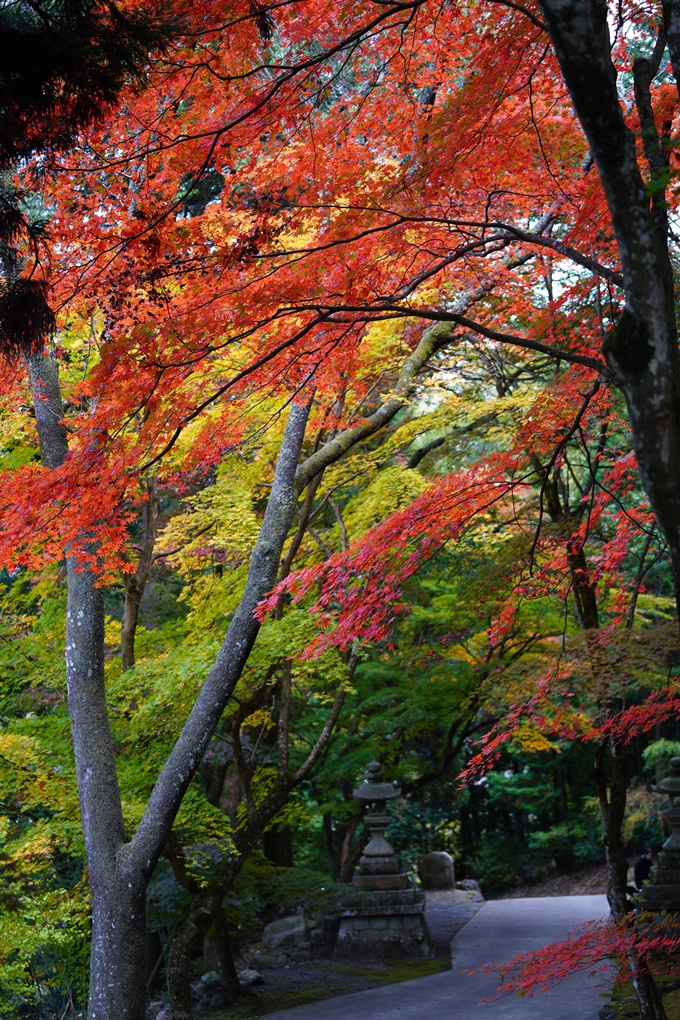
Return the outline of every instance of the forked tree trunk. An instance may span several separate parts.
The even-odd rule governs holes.
[[[292,404],[262,525],[251,557],[244,595],[232,618],[220,650],[178,738],[158,778],[133,838],[126,842],[104,686],[104,597],[94,572],[78,558],[78,550],[67,548],[68,610],[66,645],[69,706],[87,862],[92,894],[92,940],[88,1020],[144,1020],[146,1009],[145,950],[145,890],[170,832],[177,811],[242,672],[259,631],[255,609],[275,583],[283,549],[299,495],[321,470],[340,459],[344,453],[391,421],[412,391],[419,372],[432,355],[451,339],[451,327],[436,326],[426,332],[416,350],[405,362],[392,396],[361,424],[336,436],[298,467],[310,405]],[[57,364],[52,358],[41,355],[26,359],[43,465],[56,470],[65,460],[68,450]],[[91,542],[87,551],[97,553]]]
[[[145,890],[162,846],[159,836],[126,843],[113,744],[110,731],[104,685],[104,598],[96,575],[72,549],[67,551],[68,599],[66,641],[66,663],[69,707],[84,838],[92,899],[92,936],[88,1020],[144,1020],[146,1003],[145,958]],[[282,548],[292,519],[296,496],[294,481],[309,408],[293,405],[278,463],[268,509],[252,559],[246,596],[228,631],[221,654],[228,661],[232,678],[219,705],[214,705],[198,741],[194,735],[193,769],[174,779],[176,795],[162,805],[173,816],[251,649],[259,627],[252,610],[274,583]],[[47,468],[57,469],[69,454],[57,368],[53,359],[39,355],[26,360],[43,462]],[[82,539],[88,553],[97,555],[86,534]],[[146,815],[156,829],[163,823]]]
[[[302,766],[294,772],[289,772],[289,697],[290,669],[285,669],[281,688],[282,702],[277,728],[279,757],[276,784],[258,805],[252,805],[243,824],[233,835],[234,851],[223,863],[219,873],[210,886],[199,889],[187,873],[184,854],[171,836],[164,852],[171,863],[177,881],[193,895],[192,908],[184,924],[172,941],[169,954],[168,977],[172,1020],[192,1020],[192,1013],[189,982],[189,965],[218,912],[217,927],[224,922],[222,902],[265,830],[287,802],[293,789],[306,779],[324,752],[339,716],[344,700],[344,684],[337,689],[333,704],[320,733]],[[351,682],[357,662],[357,653],[353,650],[347,665],[347,678]],[[234,984],[225,959],[222,978],[227,990]]]

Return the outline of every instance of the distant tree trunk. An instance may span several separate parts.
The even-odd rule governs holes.
[[[146,979],[147,989],[150,995],[152,995],[159,990],[162,984],[161,969],[163,958],[163,949],[159,933],[156,931],[148,931],[146,941]]]
[[[602,742],[596,749],[594,763],[594,775],[600,808],[607,867],[607,895],[613,918],[619,920],[625,917],[628,911],[627,886],[628,861],[625,854],[622,833],[622,826],[625,813],[627,786],[627,772],[625,748],[610,739]],[[611,762],[611,781],[608,789],[605,772],[606,753],[608,749]]]
[[[278,867],[293,867],[293,852],[290,826],[280,826],[266,831],[263,835],[263,847],[265,856]]]
[[[200,890],[193,896],[190,912],[173,936],[166,969],[172,1020],[193,1020],[193,1012],[191,998],[190,968],[197,948],[201,945],[212,925],[216,906],[214,890]]]
[[[671,569],[676,609],[676,615],[680,626],[680,563],[673,554],[671,557]]]
[[[363,812],[359,807],[347,827],[341,842],[338,875],[338,881],[342,883],[350,883],[356,865],[360,857],[368,837],[368,830],[364,828],[353,848],[352,841],[357,830],[363,821]]]
[[[277,732],[279,755],[276,784],[259,805],[249,803],[247,818],[233,836],[235,850],[224,862],[218,876],[209,886],[198,889],[186,873],[183,851],[175,839],[169,841],[164,855],[170,860],[177,880],[190,891],[194,888],[192,905],[187,919],[171,941],[168,969],[168,984],[172,1020],[193,1020],[189,979],[189,969],[196,950],[214,922],[216,910],[221,910],[224,898],[267,827],[288,801],[291,791],[307,777],[325,750],[344,701],[344,685],[337,690],[333,705],[317,740],[302,766],[294,774],[288,771],[288,744],[290,719],[287,711],[280,711]],[[356,657],[353,653],[348,664],[348,679],[352,678],[356,664]]]
[[[225,991],[226,1002],[231,1002],[239,995],[243,993],[243,989],[240,983],[233,958],[229,928],[226,918],[224,907],[221,901],[215,905],[213,917],[221,978]]]
[[[143,537],[137,565],[135,573],[124,573],[125,600],[121,632],[121,655],[123,672],[129,669],[135,664],[135,637],[138,624],[140,604],[142,600],[153,562],[153,552],[158,528],[159,502],[157,476],[150,476],[147,481],[147,498],[142,511]]]

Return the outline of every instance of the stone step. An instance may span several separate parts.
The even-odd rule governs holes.
[[[680,896],[680,888],[674,883],[652,883],[648,882],[644,885],[642,894],[651,896],[657,898],[661,895],[667,895]]]
[[[660,885],[646,884],[641,894],[636,897],[636,901],[641,909],[650,910],[663,910],[680,911],[680,889],[675,885]]]
[[[400,905],[426,902],[424,892],[412,886],[406,889],[365,891],[358,889],[348,893],[343,899],[343,904],[354,907],[374,904],[387,905],[395,904]]]
[[[338,913],[343,917],[361,917],[378,916],[385,917],[394,916],[417,915],[419,916],[424,914],[424,904],[415,903],[410,905],[380,905],[380,904],[361,906],[357,906],[341,904]]]
[[[670,884],[677,885],[680,889],[680,869],[662,868],[652,870],[650,877],[651,884],[661,884],[665,885]]]

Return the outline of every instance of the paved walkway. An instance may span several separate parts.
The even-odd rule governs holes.
[[[263,1020],[478,1020],[596,1020],[604,1002],[599,981],[580,973],[532,999],[508,996],[491,1003],[479,1004],[479,1000],[493,994],[496,984],[493,977],[483,975],[465,976],[461,971],[477,968],[488,962],[506,962],[520,952],[536,948],[561,938],[568,930],[585,921],[608,915],[608,907],[604,895],[534,898],[488,901],[460,931],[451,942],[453,969],[430,977],[373,989],[271,1014]]]
[[[483,905],[484,901],[480,893],[455,889],[448,890],[426,891],[426,901],[425,916],[431,940],[439,956],[448,953],[452,939]]]

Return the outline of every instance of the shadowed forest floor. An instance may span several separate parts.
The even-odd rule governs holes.
[[[399,961],[380,963],[367,963],[361,966],[323,960],[266,970],[266,985],[258,987],[254,995],[243,998],[228,1008],[196,1010],[197,1015],[223,1020],[236,1020],[259,1017],[268,1013],[359,991],[436,974],[451,967],[450,954],[445,954],[432,959]]]
[[[368,989],[428,976],[451,968],[450,940],[485,902],[478,893],[454,889],[427,892],[426,918],[436,955],[434,959],[355,963],[327,960],[315,960],[304,963],[289,963],[285,966],[270,968],[263,972],[264,984],[252,987],[253,994],[226,1008],[201,1010],[199,1014],[225,1020],[259,1016],[266,1013]]]
[[[495,898],[501,899],[556,896],[593,895],[606,893],[606,865],[602,864],[589,867],[577,872],[567,875],[557,876],[538,885],[520,887]]]

